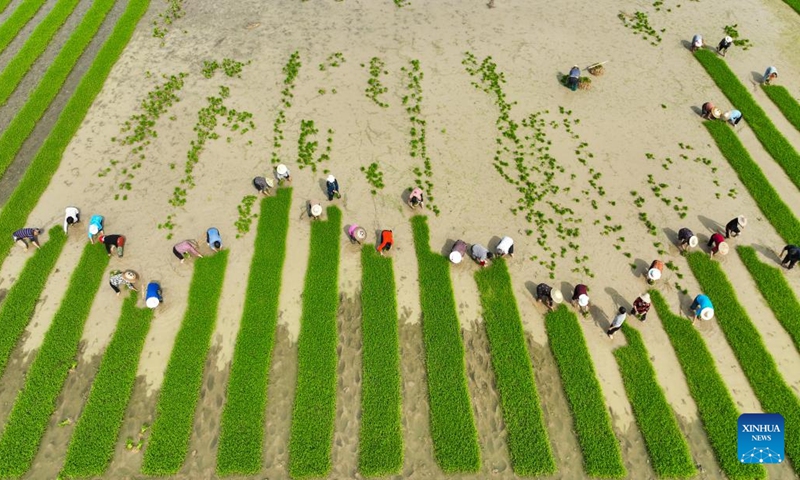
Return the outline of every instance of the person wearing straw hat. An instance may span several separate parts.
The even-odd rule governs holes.
[[[647,272],[647,282],[651,285],[660,280],[663,274],[663,270],[665,265],[663,261],[656,259],[651,264]]]
[[[106,250],[109,257],[111,256],[113,251],[116,251],[118,257],[122,258],[123,257],[125,242],[126,244],[126,237],[122,235],[117,234],[109,235],[104,235],[102,234],[98,236],[98,241],[104,244]]]
[[[322,213],[322,208],[320,204],[314,200],[309,200],[307,206],[307,212],[311,220],[319,220]]]
[[[726,224],[726,228],[725,237],[730,238],[731,236],[735,237],[739,235],[741,231],[747,224],[747,220],[745,216],[739,215],[738,217],[733,219]]]
[[[78,208],[70,206],[65,209],[65,216],[63,228],[64,228],[64,233],[68,236],[68,230],[69,226],[73,225],[80,222],[80,212]]]
[[[392,230],[382,230],[380,236],[380,243],[377,248],[377,251],[382,255],[387,252],[392,248],[393,244],[393,234]]]
[[[351,241],[356,243],[360,245],[362,241],[366,239],[366,230],[356,224],[352,224],[348,229],[348,235]]]
[[[412,209],[416,209],[417,206],[424,208],[424,195],[422,190],[418,187],[411,190],[409,197],[409,204]]]
[[[510,237],[506,236],[501,239],[496,248],[496,255],[501,258],[507,255],[513,258],[514,250],[514,242]]]
[[[162,293],[160,283],[153,281],[148,283],[146,288],[145,303],[148,308],[153,309],[157,308],[163,301]]]
[[[695,248],[698,244],[698,239],[690,229],[684,227],[679,230],[678,235],[678,245],[681,251],[687,251],[691,248]]]
[[[644,293],[636,298],[633,303],[632,309],[630,310],[630,314],[636,316],[640,321],[645,322],[647,313],[648,313],[651,306],[651,299],[649,293]]]
[[[800,261],[800,247],[791,244],[785,246],[780,255],[781,259],[781,265],[786,267],[788,269],[792,269],[797,262]],[[784,257],[784,253],[787,255]]]
[[[613,320],[609,328],[606,333],[610,339],[613,339],[614,333],[621,329],[626,319],[627,315],[626,308],[621,306],[618,308],[618,313]]]
[[[724,236],[720,233],[716,231],[710,238],[707,246],[711,248],[710,255],[711,259],[716,253],[720,253],[722,255],[727,255],[729,248],[725,240]]]
[[[719,119],[721,115],[721,111],[717,108],[716,108],[712,102],[707,102],[702,105],[701,112],[701,116],[705,119],[714,120]]]
[[[193,240],[185,240],[173,246],[173,253],[180,261],[183,264],[187,256],[192,256],[202,258],[203,256],[199,251],[197,246],[197,242]]]
[[[339,186],[338,181],[333,175],[329,175],[326,180],[327,193],[329,201],[332,201],[334,197],[341,198],[341,195],[339,191]]]
[[[572,298],[573,305],[578,307],[582,314],[588,313],[590,305],[590,299],[588,295],[588,287],[583,284],[579,284],[575,286]]]
[[[137,290],[134,284],[138,278],[138,274],[132,270],[126,270],[124,273],[119,270],[114,270],[110,272],[110,277],[109,284],[119,297],[120,293],[120,287],[124,285],[130,290],[137,291]]]
[[[714,309],[709,297],[703,294],[699,294],[694,300],[689,309],[693,311],[694,315],[692,322],[694,323],[698,318],[700,318],[705,321],[711,320],[714,315]]]
[[[730,123],[731,125],[736,126],[740,122],[743,117],[741,112],[735,109],[729,111],[722,115],[722,119]]]
[[[221,236],[219,231],[216,227],[212,227],[207,230],[206,239],[209,246],[215,253],[222,249],[222,241]]]
[[[459,264],[467,253],[467,245],[464,241],[459,239],[453,245],[449,254],[449,258],[451,262],[455,264]]]
[[[766,71],[764,75],[764,84],[766,85],[770,85],[773,81],[777,79],[778,75],[777,69],[773,66],[769,66]]]
[[[704,46],[703,38],[701,34],[697,34],[693,36],[691,47],[691,50],[693,53],[700,49]]]
[[[733,43],[733,39],[729,36],[725,36],[720,42],[718,45],[717,49],[717,53],[725,57],[726,53],[728,49]]]
[[[274,183],[272,179],[269,179],[265,177],[258,176],[253,179],[253,184],[256,189],[259,193],[264,195],[268,195],[270,190],[274,187]]]
[[[571,69],[568,76],[567,84],[569,88],[573,91],[577,90],[579,84],[580,74],[580,68],[575,64]]]
[[[36,247],[37,249],[40,248],[38,237],[41,232],[41,228],[29,228],[31,227],[17,230],[11,235],[14,242],[26,251],[28,250],[28,242]]]
[[[104,217],[101,215],[93,215],[90,219],[88,230],[88,237],[91,243],[94,244],[94,236],[103,234],[103,229]]]
[[[288,181],[291,182],[291,179],[289,169],[283,164],[278,164],[275,170],[276,175],[279,185],[283,184],[284,181]]]
[[[474,261],[475,261],[482,267],[488,266],[488,263],[495,255],[486,248],[480,244],[473,244],[470,250],[470,255]]]
[[[550,311],[554,310],[556,304],[561,304],[563,301],[563,294],[559,290],[555,290],[550,286],[541,282],[536,288],[536,300],[545,304]]]

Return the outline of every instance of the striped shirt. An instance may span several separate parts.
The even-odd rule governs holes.
[[[35,240],[37,236],[36,229],[32,228],[26,228],[15,231],[13,234],[14,241],[22,239],[30,239]]]

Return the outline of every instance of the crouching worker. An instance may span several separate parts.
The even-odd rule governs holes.
[[[722,118],[729,123],[734,126],[738,125],[742,118],[743,118],[742,113],[738,110],[733,110],[729,111],[722,115]]]
[[[112,251],[116,251],[119,258],[123,257],[124,247],[126,240],[124,236],[116,234],[112,235],[104,235],[100,234],[97,240],[105,245],[106,250],[109,257],[112,255]]]
[[[647,282],[651,285],[660,280],[663,274],[663,270],[665,265],[661,260],[655,259],[651,264],[648,270],[647,275]]]
[[[332,201],[334,197],[341,198],[341,195],[339,191],[339,186],[338,181],[333,175],[329,175],[326,181],[327,193],[329,201]]]
[[[146,298],[145,303],[148,308],[153,309],[157,308],[163,300],[161,288],[159,283],[155,282],[151,282],[147,284],[146,293]]]
[[[702,112],[701,116],[706,119],[712,120],[716,120],[720,118],[721,114],[720,110],[714,106],[712,102],[707,102],[702,105]]]
[[[217,252],[222,249],[222,244],[220,232],[217,228],[213,227],[207,230],[207,243],[211,249],[215,252]]]
[[[185,240],[173,246],[173,253],[183,264],[187,256],[192,256],[200,258],[204,257],[200,253],[197,247],[197,243],[193,240]]]
[[[494,257],[494,254],[486,248],[479,244],[473,244],[470,250],[470,254],[473,260],[477,262],[481,267],[485,267],[488,265],[488,261]]]
[[[692,40],[691,49],[693,53],[700,49],[704,46],[702,35],[699,34],[695,34]]]
[[[770,85],[773,81],[777,79],[778,75],[777,69],[773,66],[769,66],[771,67],[768,67],[764,75],[764,84],[766,85]]]
[[[678,233],[678,247],[684,252],[688,251],[691,248],[695,248],[698,244],[698,239],[689,228],[681,228]]]
[[[548,284],[541,283],[536,286],[536,300],[543,303],[550,311],[554,310],[556,304],[561,304],[563,301],[563,294],[558,290],[554,290]]]
[[[588,295],[588,287],[583,284],[578,284],[574,289],[572,300],[573,305],[578,307],[579,311],[583,314],[587,314],[589,311],[590,303],[590,299]]]
[[[788,269],[792,269],[799,260],[800,262],[800,247],[793,245],[787,245],[781,252],[780,256],[782,259],[780,264]],[[784,257],[784,253],[787,255]]]
[[[513,258],[514,250],[514,242],[510,237],[504,236],[496,247],[496,255],[501,258],[507,255]]]
[[[716,231],[710,238],[707,246],[711,248],[710,252],[710,256],[712,259],[717,252],[721,255],[727,255],[729,248],[725,241],[725,237],[720,233]]]
[[[260,194],[264,195],[268,195],[270,190],[274,187],[274,182],[270,179],[265,178],[260,176],[253,179],[253,184],[256,189]]]
[[[103,234],[103,229],[104,217],[100,215],[94,215],[90,218],[90,222],[88,228],[88,238],[93,245],[95,236]]]
[[[360,245],[362,241],[366,240],[366,230],[356,224],[352,224],[348,229],[348,235],[351,241]]]
[[[116,293],[118,297],[120,294],[120,286],[127,286],[128,290],[138,291],[134,285],[138,278],[138,274],[131,270],[126,270],[124,273],[119,270],[114,270],[110,272],[110,279],[109,283],[111,287]]]
[[[568,76],[567,83],[568,87],[573,91],[576,91],[578,88],[580,77],[580,68],[575,64],[571,69]]]
[[[737,216],[739,217],[733,219],[726,224],[725,238],[736,237],[741,234],[741,230],[746,226],[747,222],[746,217],[742,215]]]
[[[711,320],[714,315],[714,308],[708,296],[701,294],[696,297],[690,307],[694,314],[692,321],[694,323],[699,318],[705,321]]]
[[[311,220],[319,220],[321,216],[322,212],[322,208],[320,204],[312,200],[307,203],[307,212]]]
[[[13,241],[18,245],[23,248],[24,252],[28,250],[28,242],[34,245],[37,249],[40,248],[38,237],[41,232],[40,228],[24,228],[14,232],[12,236]]]
[[[644,293],[635,299],[633,303],[633,307],[630,312],[630,314],[636,316],[642,322],[646,321],[646,316],[651,306],[651,299],[649,293]]]
[[[416,209],[417,206],[424,208],[424,196],[423,191],[419,188],[414,188],[411,192],[409,196],[409,205],[412,209]]]
[[[455,264],[459,264],[466,255],[467,251],[467,244],[462,240],[457,240],[451,249],[449,256],[450,261]]]
[[[80,222],[80,213],[78,208],[74,207],[67,207],[65,210],[64,233],[68,235],[68,230],[69,226],[73,225]]]
[[[392,230],[382,230],[380,236],[380,243],[377,248],[377,251],[382,255],[387,252],[392,248],[393,244],[393,234]]]

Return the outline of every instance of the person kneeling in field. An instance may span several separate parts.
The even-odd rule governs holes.
[[[193,256],[201,258],[203,257],[197,248],[197,243],[193,240],[185,240],[173,246],[173,253],[183,264],[187,256]]]
[[[563,294],[558,290],[554,290],[548,284],[541,283],[536,286],[536,300],[545,304],[550,311],[554,310],[556,304],[561,304],[563,301]]]
[[[104,217],[100,215],[93,215],[90,219],[88,230],[88,237],[91,243],[94,244],[94,237],[97,235],[103,235],[103,229]]]
[[[693,53],[700,49],[704,46],[702,35],[699,34],[695,34],[692,40],[691,49]]]
[[[260,194],[264,195],[268,195],[270,190],[274,187],[274,182],[270,179],[265,178],[260,176],[253,179],[253,185]]]
[[[39,228],[24,228],[14,232],[12,236],[13,241],[18,245],[23,248],[24,252],[28,250],[28,242],[34,245],[37,249],[40,248],[38,237],[41,231]]]
[[[68,236],[68,230],[69,226],[73,225],[80,222],[80,212],[78,208],[74,207],[68,207],[65,209],[64,232]]]
[[[307,213],[312,221],[315,220],[319,220],[321,216],[322,212],[322,208],[320,204],[314,200],[310,200],[307,205]]]
[[[423,191],[419,188],[414,188],[411,192],[409,196],[409,204],[412,209],[416,209],[417,206],[424,208],[424,196]]]
[[[735,237],[739,235],[742,229],[746,226],[747,222],[746,218],[742,215],[737,216],[739,217],[733,219],[726,224],[726,230],[725,234],[726,238]]]
[[[701,294],[695,298],[690,308],[694,313],[692,321],[694,323],[699,318],[705,321],[711,320],[714,315],[714,308],[708,296]]]
[[[764,75],[764,84],[766,85],[770,85],[773,81],[777,79],[778,75],[777,69],[773,66],[769,66],[771,67],[768,67]]]
[[[276,168],[275,173],[276,171],[276,177],[278,182],[280,186],[285,180],[291,182],[291,179],[289,169],[283,164],[279,164]]]
[[[488,263],[495,255],[486,248],[479,244],[473,244],[470,250],[470,254],[474,261],[475,261],[482,267],[488,266]]]
[[[722,234],[716,231],[710,238],[707,246],[711,248],[710,255],[711,259],[716,253],[720,253],[722,255],[727,255],[729,248]]]
[[[348,235],[351,241],[361,245],[361,243],[366,237],[366,230],[358,225],[353,223],[348,229]]]
[[[583,284],[579,284],[575,286],[573,295],[572,300],[573,305],[578,307],[579,311],[583,314],[587,314],[589,312],[590,304],[590,299],[588,295],[588,287]]]
[[[496,248],[496,255],[501,258],[507,255],[513,258],[514,250],[514,242],[510,237],[506,236],[501,239]]]
[[[220,233],[218,229],[214,227],[208,229],[206,235],[207,243],[211,249],[215,252],[217,252],[222,249],[222,242]]]
[[[786,267],[788,269],[792,269],[799,260],[800,262],[800,247],[793,245],[786,245],[781,252],[780,257],[782,256],[781,265]],[[785,252],[786,256],[783,257]]]
[[[715,120],[720,118],[721,114],[720,110],[714,106],[712,102],[707,102],[702,105],[701,111],[701,115],[704,119]]]
[[[660,280],[663,274],[663,270],[665,265],[661,260],[655,259],[651,264],[647,272],[647,282],[651,285]]]
[[[644,293],[635,299],[630,314],[635,316],[639,318],[642,322],[646,321],[646,316],[651,306],[651,299],[649,293]]]
[[[393,234],[392,230],[382,230],[380,236],[380,243],[377,247],[377,251],[382,255],[387,252],[392,248],[393,244]]]
[[[742,118],[743,118],[742,113],[738,110],[734,109],[723,114],[722,118],[729,123],[734,126],[738,125]]]
[[[138,274],[131,270],[126,270],[124,273],[119,270],[114,270],[110,272],[110,277],[109,284],[119,297],[120,293],[120,288],[123,284],[130,290],[137,291],[137,290],[134,284],[138,278]]]
[[[100,235],[97,240],[105,245],[106,250],[109,257],[112,255],[112,251],[116,250],[118,257],[123,257],[124,247],[126,240],[125,236],[115,234],[111,235]]]
[[[678,233],[678,245],[681,251],[685,252],[692,248],[696,247],[698,244],[698,239],[689,228],[681,228]]]

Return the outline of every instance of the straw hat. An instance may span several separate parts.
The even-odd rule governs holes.
[[[559,304],[563,302],[563,294],[558,290],[554,290],[552,291],[551,292],[551,299],[552,299],[554,303]]]
[[[366,231],[363,227],[358,227],[354,232],[355,238],[359,239],[357,240],[362,240],[366,239]]]
[[[721,242],[718,246],[718,250],[721,255],[727,255],[729,251],[729,247],[727,243],[725,242]]]
[[[273,188],[274,186],[274,181],[270,178],[265,178],[265,182],[268,188]]]
[[[662,272],[659,270],[654,268],[649,270],[647,274],[648,278],[649,279],[655,281],[659,280],[661,278]]]
[[[454,251],[450,252],[449,257],[450,261],[455,264],[459,264],[462,260],[462,256],[460,252],[454,250]]]
[[[149,308],[153,309],[157,307],[160,303],[159,299],[156,297],[151,297],[146,299],[146,306]]]
[[[279,164],[276,168],[277,173],[280,175],[284,175],[288,174],[288,168],[283,164]]]
[[[131,270],[126,270],[123,275],[125,279],[126,280],[130,282],[136,281],[138,279],[138,275],[135,271]]]
[[[579,296],[578,301],[579,306],[583,307],[587,306],[589,302],[589,298],[587,294],[583,294]]]
[[[726,43],[732,43],[733,41],[733,40],[730,36],[726,36],[724,39]]]
[[[707,321],[712,319],[714,315],[714,311],[713,308],[707,307],[701,310],[700,314],[700,318],[703,320]]]
[[[92,224],[90,225],[89,226],[89,233],[93,235],[95,235],[99,233],[99,229],[97,225],[93,224]]]
[[[321,215],[322,211],[322,207],[318,204],[314,204],[313,206],[312,204],[311,211],[312,215],[316,217]]]
[[[722,116],[723,119],[727,121],[730,117],[731,115],[731,111],[726,111]]]
[[[645,293],[639,296],[644,303],[650,304],[651,303],[651,299],[649,293]]]
[[[336,181],[336,179],[332,174],[327,177],[327,182],[332,183]]]
[[[698,239],[696,236],[692,236],[689,240],[689,246],[693,248],[698,246]]]
[[[712,113],[711,114],[713,118],[718,118],[722,115],[721,111],[717,108],[716,107],[712,109]]]
[[[745,227],[747,223],[747,220],[745,216],[741,215],[740,214],[737,218],[737,222],[740,227]]]

